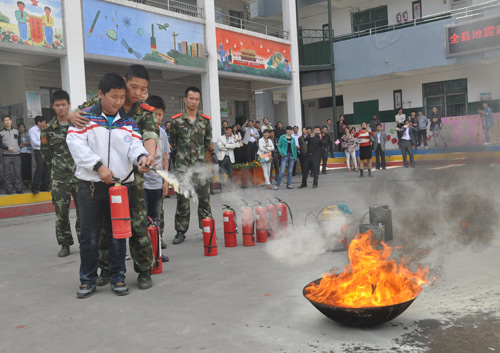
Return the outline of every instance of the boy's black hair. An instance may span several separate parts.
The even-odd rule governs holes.
[[[129,66],[129,67],[126,74],[125,75],[126,80],[128,81],[133,78],[137,78],[144,79],[149,82],[150,78],[148,70],[143,66],[141,65],[136,64]]]
[[[160,109],[164,111],[166,110],[166,106],[164,101],[161,97],[154,95],[151,96],[150,95],[146,101],[146,105],[147,104],[154,107],[155,108]]]
[[[232,127],[228,126],[224,129],[227,131],[227,130],[231,130],[232,132]]]
[[[309,126],[305,129],[308,130],[312,130],[312,127]]]
[[[122,89],[126,90],[126,85],[125,81],[122,76],[116,73],[110,73],[106,74],[100,79],[99,83],[98,88],[104,95],[110,91],[112,89]]]
[[[377,113],[373,113],[372,116],[378,116],[378,114]]]
[[[270,133],[270,130],[268,129],[264,129],[263,134],[266,133]]]
[[[292,126],[287,126],[285,130],[293,130]]]
[[[65,100],[69,103],[70,103],[70,99],[69,95],[66,91],[62,90],[58,90],[54,92],[53,93],[51,97],[51,104],[58,100]]]
[[[420,109],[416,112],[419,113],[417,112],[422,112],[423,113],[422,109]]]
[[[51,13],[51,8],[47,6],[46,7],[45,5],[44,10],[49,10]]]
[[[12,120],[11,116],[9,115],[5,115],[3,116],[2,116],[1,120],[3,124],[5,118],[8,118]]]
[[[322,129],[326,128],[327,129],[329,128],[325,125],[324,125],[320,128]]]
[[[376,126],[376,127],[381,126],[383,125],[380,123],[379,122]]]
[[[48,120],[44,117],[39,115],[35,117],[34,122],[35,120],[35,125],[39,125],[37,124],[40,123],[44,121],[46,121]]]
[[[17,1],[16,5],[23,4],[21,5],[25,6],[25,3],[22,1]]]
[[[318,125],[314,126],[314,129],[316,129],[316,128],[321,130],[321,127]]]
[[[201,97],[201,90],[194,86],[189,86],[191,87],[186,88],[185,93],[185,97],[187,97],[189,92],[199,93]]]
[[[362,125],[364,124],[368,125],[368,123],[364,121],[360,124]]]

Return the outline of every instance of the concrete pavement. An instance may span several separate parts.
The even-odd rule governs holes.
[[[500,352],[500,284],[498,270],[500,266],[500,238],[498,230],[498,181],[500,167],[496,165],[447,165],[374,171],[374,177],[361,179],[345,170],[336,170],[320,176],[319,189],[285,190],[244,189],[212,196],[212,209],[217,226],[219,256],[204,258],[201,233],[197,229],[196,211],[192,204],[191,226],[186,242],[178,246],[171,245],[176,198],[165,199],[169,263],[164,264],[164,274],[153,275],[154,285],[150,290],[138,291],[131,261],[127,261],[127,280],[131,293],[123,298],[113,295],[108,286],[99,288],[91,298],[79,301],[75,296],[78,286],[79,252],[77,246],[72,247],[70,257],[57,258],[58,249],[54,233],[54,215],[50,214],[0,220],[0,352],[288,352]],[[309,227],[301,226],[307,214],[339,202],[347,203],[354,211],[352,222],[358,223],[370,204],[383,203],[392,206],[396,239],[390,244],[407,246],[407,252],[432,268],[432,274],[438,277],[437,284],[427,288],[403,314],[390,323],[374,328],[349,328],[331,321],[316,310],[302,295],[302,287],[333,267],[342,268],[347,264],[347,252],[323,252],[309,245],[317,240],[313,235],[307,242],[299,241]],[[290,236],[298,241],[284,242],[283,247],[292,246],[281,259],[263,243],[251,248],[242,247],[240,233],[237,248],[223,248],[222,203],[238,204],[239,200],[264,200],[275,195],[290,203],[298,231]],[[292,185],[300,186],[300,176],[295,176]],[[459,227],[462,218],[468,222],[464,230]]]

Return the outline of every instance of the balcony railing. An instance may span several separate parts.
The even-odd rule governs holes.
[[[178,13],[189,16],[200,18],[204,18],[204,13],[203,8],[184,2],[173,0],[128,0],[132,2],[143,4],[159,8]]]
[[[289,33],[279,28],[269,26],[256,22],[233,16],[226,14],[216,14],[216,22],[234,27],[251,31],[284,39],[289,39]]]
[[[335,37],[334,42],[340,41],[387,32],[401,29],[420,25],[428,23],[452,18],[459,19],[473,18],[477,16],[480,16],[500,7],[500,0],[492,0],[483,3],[449,11],[426,16],[399,24],[376,27],[360,31],[345,35]],[[323,32],[321,29],[317,31]]]

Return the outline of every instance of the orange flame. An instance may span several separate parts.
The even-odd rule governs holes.
[[[416,272],[412,272],[401,262],[397,263],[389,257],[393,249],[382,241],[383,250],[377,250],[372,246],[378,242],[373,238],[374,233],[370,230],[362,234],[358,234],[349,245],[349,254],[350,264],[345,267],[345,272],[338,274],[333,273],[325,274],[319,284],[312,283],[306,290],[306,297],[316,302],[337,307],[347,307],[356,308],[386,306],[406,302],[416,297],[422,291],[422,286],[428,284],[428,268],[418,268]]]

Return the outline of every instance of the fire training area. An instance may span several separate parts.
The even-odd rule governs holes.
[[[132,293],[124,297],[115,297],[108,286],[102,287],[88,300],[77,300],[75,294],[78,287],[79,249],[73,246],[69,257],[58,258],[54,229],[54,214],[45,214],[0,220],[0,280],[0,352],[255,352],[491,352],[500,351],[500,285],[498,270],[500,266],[500,237],[498,231],[498,182],[500,167],[495,164],[450,164],[439,166],[419,166],[415,169],[395,168],[373,172],[374,177],[361,179],[343,170],[336,170],[320,176],[319,189],[286,190],[240,189],[211,197],[218,241],[218,256],[205,257],[202,237],[197,227],[196,212],[192,212],[191,225],[185,242],[177,246],[171,245],[176,198],[165,199],[167,250],[170,262],[164,264],[162,274],[153,276],[154,286],[145,292],[138,289],[131,261],[127,261],[127,282]],[[331,320],[319,312],[303,295],[303,287],[334,268],[340,273],[348,263],[347,251],[329,252],[314,246],[318,236],[306,230],[313,226],[303,225],[307,214],[340,202],[347,205],[354,211],[350,220],[357,226],[370,205],[385,204],[391,207],[394,227],[394,240],[387,243],[410,258],[410,269],[415,270],[417,262],[429,268],[430,283],[401,315],[382,325],[370,327],[348,326]],[[236,248],[224,248],[222,204],[229,204],[239,210],[238,200],[264,200],[275,196],[285,200],[291,207],[297,231],[290,231],[289,239],[271,248],[269,243],[258,243],[253,247],[242,247],[241,228]],[[296,187],[301,182],[299,176],[293,178],[292,185]]]

